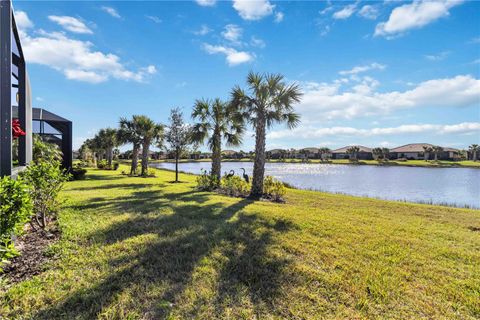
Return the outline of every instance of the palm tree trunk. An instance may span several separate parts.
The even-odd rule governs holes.
[[[130,175],[132,175],[136,174],[138,163],[138,156],[139,146],[135,144],[134,144],[132,152],[132,159]]]
[[[148,159],[149,147],[150,143],[146,142],[147,143],[143,143],[142,148],[142,163],[141,174],[142,176],[146,176],[147,175],[148,167]]]
[[[107,157],[108,165],[110,168],[112,164],[113,152],[113,148],[109,147],[107,150]]]
[[[212,159],[212,161],[211,174],[215,176],[220,180],[221,176],[221,145],[219,131],[215,130],[213,138]]]
[[[256,133],[255,156],[253,174],[252,188],[250,194],[250,198],[260,198],[263,194],[263,188],[265,165],[265,150],[266,128],[266,121],[263,115],[259,115],[257,124],[256,125]]]

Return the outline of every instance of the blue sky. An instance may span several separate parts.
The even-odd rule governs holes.
[[[166,124],[171,107],[182,107],[188,120],[195,98],[228,98],[230,89],[236,84],[244,86],[248,71],[283,73],[288,82],[299,82],[304,92],[303,101],[295,107],[302,117],[302,124],[293,132],[279,125],[269,130],[267,148],[325,146],[333,148],[351,144],[392,147],[412,142],[426,142],[461,148],[480,141],[480,2],[456,1],[330,1],[223,1],[201,0],[197,1],[117,2],[61,2],[14,2],[16,18],[20,29],[32,87],[34,106],[47,109],[72,120],[74,124],[74,147],[103,127],[116,127],[119,117],[143,113]],[[250,129],[239,149],[252,150],[254,145]]]

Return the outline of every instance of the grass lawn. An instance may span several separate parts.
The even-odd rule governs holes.
[[[358,164],[365,165],[390,165],[422,167],[461,167],[480,168],[480,161],[438,161],[436,162],[432,161],[416,160],[398,161],[392,160],[385,164],[381,164],[375,160],[360,160]],[[331,164],[353,164],[347,159],[332,159],[334,160],[329,160]],[[248,158],[244,158],[242,159],[224,159],[221,161],[228,162],[251,162],[252,160]],[[180,161],[181,163],[190,162],[210,162],[212,159],[189,160],[191,159],[181,159]],[[303,161],[300,159],[288,159],[283,162],[290,163],[300,163]],[[321,163],[320,159],[310,159],[308,163]],[[174,160],[156,160],[152,162],[174,162]],[[279,160],[269,160],[269,162],[279,162]]]
[[[86,180],[69,183],[62,195],[66,200],[59,221],[63,234],[62,239],[47,250],[48,254],[57,257],[46,266],[43,273],[29,280],[0,291],[0,319],[182,319],[186,318],[211,319],[318,319],[322,318],[375,319],[476,319],[480,316],[480,211],[427,205],[409,204],[298,190],[288,190],[286,205],[232,198],[194,190],[194,175],[180,175],[185,183],[171,184],[175,173],[158,170],[158,178],[130,178],[119,174],[124,167],[115,172],[90,170]]]

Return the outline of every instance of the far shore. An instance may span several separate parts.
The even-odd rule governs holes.
[[[396,166],[417,167],[440,168],[469,168],[480,169],[480,161],[435,161],[413,160],[401,161],[391,160],[387,161],[367,160],[360,160],[356,162],[349,161],[348,159],[335,159],[322,162],[320,159],[309,159],[308,162],[303,162],[302,159],[293,159],[279,160],[274,159],[266,161],[272,163],[294,163],[317,164],[355,165],[363,165],[386,166]],[[192,159],[181,159],[180,163],[208,162],[212,159],[200,159],[196,160]],[[253,160],[248,158],[241,159],[222,159],[222,162],[253,162]],[[172,159],[168,159],[164,160],[151,160],[150,163],[161,163],[163,162],[172,163],[176,162]]]

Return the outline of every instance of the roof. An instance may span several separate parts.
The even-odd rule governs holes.
[[[349,148],[354,146],[346,146],[332,151],[332,153],[346,153]],[[356,146],[354,147],[358,147],[360,152],[372,152],[372,149],[364,146],[358,145],[354,145]]]
[[[279,153],[287,150],[281,149],[274,149],[267,151],[273,154]]]
[[[412,144],[409,144],[397,147],[390,150],[390,152],[394,152],[415,153],[424,152],[424,147],[434,147],[434,145],[427,143],[416,143]],[[460,150],[452,148],[444,147],[443,148],[444,151],[458,152]]]
[[[71,122],[71,121],[57,115],[44,109],[40,108],[32,108],[32,120],[40,120],[50,122]],[[18,118],[18,106],[12,106],[12,117],[14,118]]]
[[[231,150],[224,150],[223,149],[222,154],[228,154],[226,155],[233,154],[237,153],[237,151]]]
[[[305,150],[313,153],[317,153],[321,150],[319,148],[313,147],[306,147],[308,148],[303,148],[298,151]]]

